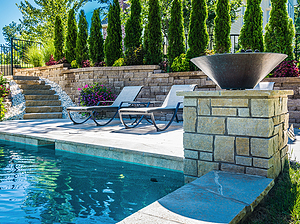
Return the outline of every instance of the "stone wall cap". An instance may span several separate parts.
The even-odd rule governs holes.
[[[226,98],[231,97],[237,98],[242,97],[249,97],[268,98],[272,98],[281,96],[293,95],[295,91],[291,90],[220,90],[218,91],[178,91],[177,94],[178,96],[195,97],[207,97],[218,98],[222,97]]]

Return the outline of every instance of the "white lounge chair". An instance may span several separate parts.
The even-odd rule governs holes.
[[[176,93],[178,91],[193,91],[197,85],[193,84],[194,85],[173,85],[170,90],[163,103],[161,107],[149,107],[127,108],[123,108],[119,110],[119,113],[120,119],[125,128],[133,128],[137,126],[140,122],[142,118],[145,118],[149,121],[148,117],[150,116],[151,121],[150,122],[154,125],[158,132],[159,131],[164,131],[170,126],[176,116],[177,123],[178,121],[177,114],[178,110],[182,110],[183,106],[182,104],[183,102],[183,96],[177,96]],[[155,112],[173,112],[173,115],[171,119],[163,128],[159,128],[156,123],[154,115]],[[139,122],[134,122],[130,124],[126,124],[123,118],[124,115],[128,115],[132,116],[136,115],[142,117],[138,119],[135,120]]]
[[[116,116],[117,115],[120,108],[129,107],[133,104],[137,102],[134,102],[134,101],[140,92],[143,86],[127,86],[122,89],[122,90],[118,96],[113,102],[111,101],[102,101],[98,102],[98,104],[102,102],[110,102],[113,104],[106,106],[90,106],[70,107],[66,108],[67,111],[70,119],[72,120],[74,124],[82,124],[86,122],[87,120],[92,119],[97,125],[98,126],[103,126],[109,124]],[[104,111],[112,111],[116,113],[109,120],[102,123],[97,122],[95,116],[94,116],[96,112],[100,112]],[[71,113],[72,112],[86,113],[90,115],[81,121],[75,121],[74,115],[73,117]]]

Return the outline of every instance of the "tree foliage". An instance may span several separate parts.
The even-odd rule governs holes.
[[[147,46],[145,54],[145,59],[147,64],[158,64],[161,62],[162,56],[162,42],[161,21],[160,10],[159,1],[157,0],[149,0],[148,22],[147,27]]]
[[[293,24],[292,19],[289,19],[287,10],[286,6],[287,0],[271,0],[271,8],[270,17],[269,21],[265,27],[265,51],[270,52],[283,53],[288,55],[288,58],[286,60],[293,60],[293,40],[295,33]]]
[[[140,0],[132,0],[131,3],[130,12],[130,16],[127,20],[125,27],[125,31],[126,35],[124,39],[124,43],[126,50],[128,50],[132,48],[137,48],[140,46],[141,42],[142,31],[141,16],[141,4]]]
[[[183,53],[185,53],[185,40],[183,23],[182,8],[181,0],[173,0],[171,11],[171,17],[169,29],[169,33],[168,58],[171,65],[174,59],[175,58]]]
[[[76,60],[76,53],[75,48],[76,50],[77,29],[77,23],[75,17],[75,12],[73,8],[69,10],[68,16],[67,27],[66,46],[66,60],[70,63],[74,60]]]
[[[62,25],[62,21],[59,15],[57,15],[55,21],[54,39],[55,52],[54,53],[55,60],[57,60],[57,61],[63,58],[64,38],[64,33]]]
[[[66,32],[68,11],[73,7],[76,11],[88,1],[86,0],[34,0],[35,4],[31,4],[28,0],[24,0],[17,4],[16,4],[22,14],[21,24],[23,28],[22,35],[24,39],[28,39],[42,41],[45,39],[53,38],[54,34],[54,28],[55,18],[58,14],[61,18],[63,23],[64,30]]]
[[[104,43],[103,36],[101,31],[102,27],[100,19],[100,11],[99,9],[95,9],[93,13],[91,24],[90,34],[89,41],[90,59],[95,63],[104,61]]]
[[[112,66],[116,60],[120,58],[122,55],[122,32],[121,27],[120,10],[120,6],[118,0],[114,0],[113,4],[110,7],[108,15],[108,19],[107,36],[104,46],[105,48],[105,57],[106,63],[108,66]]]
[[[76,60],[78,65],[82,66],[82,62],[89,59],[89,54],[87,42],[88,38],[88,25],[86,19],[85,14],[83,10],[81,10],[79,15],[79,19],[78,28],[79,28],[76,42]]]
[[[214,48],[217,53],[222,53],[231,51],[230,50],[231,44],[230,37],[231,21],[229,9],[229,0],[217,0],[216,11],[216,15],[214,25],[214,32],[215,44]]]
[[[257,49],[261,52],[263,52],[264,48],[263,43],[263,30],[262,26],[263,20],[261,5],[260,7],[261,0],[254,0],[250,1],[247,1],[246,12],[245,10],[244,19],[244,24],[241,29],[239,38],[239,42],[242,48],[245,49],[252,49],[253,51]]]
[[[11,38],[19,38],[21,36],[22,30],[22,26],[21,24],[17,24],[17,23],[13,21],[8,25],[3,27],[2,29],[3,33],[3,36],[7,44],[11,44],[10,43]]]
[[[187,58],[190,59],[200,56],[204,54],[207,47],[209,38],[206,25],[207,11],[206,1],[204,0],[193,0],[192,3],[192,8],[190,20],[190,25],[189,29],[188,42],[189,48],[187,52]]]

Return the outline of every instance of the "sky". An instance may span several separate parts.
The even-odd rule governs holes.
[[[19,19],[21,19],[22,15],[16,5],[16,3],[20,4],[21,0],[0,0],[0,44],[4,44],[5,42],[2,32],[2,28],[7,25],[14,21],[19,24]],[[86,17],[89,24],[90,22],[93,11],[95,8],[99,7],[99,3],[95,2],[88,2],[83,8],[86,14]],[[31,4],[35,5],[33,0],[28,0]]]

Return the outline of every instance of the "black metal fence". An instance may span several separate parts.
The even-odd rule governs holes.
[[[28,62],[30,61],[28,59],[30,53],[29,51],[31,47],[35,46],[39,48],[41,48],[42,44],[38,42],[31,41],[18,39],[13,39],[12,37],[10,44],[8,45],[0,45],[0,70],[4,76],[14,75],[13,74],[13,69],[16,68],[30,68],[34,66]]]

